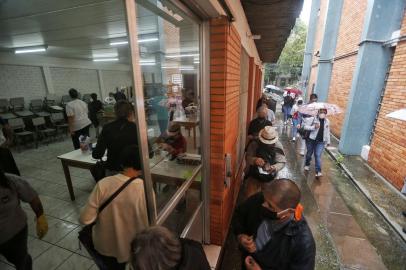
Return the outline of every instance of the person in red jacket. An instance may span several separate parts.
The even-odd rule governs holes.
[[[178,124],[171,124],[168,129],[166,133],[161,136],[158,140],[159,147],[164,150],[169,152],[173,159],[175,158],[180,154],[185,153],[187,148],[187,144],[186,140],[182,134],[181,135],[180,125]]]

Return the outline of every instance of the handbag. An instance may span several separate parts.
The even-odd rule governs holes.
[[[101,261],[97,259],[99,258],[97,257],[101,255],[95,249],[92,237],[92,229],[93,227],[96,223],[97,217],[96,219],[93,223],[86,225],[79,231],[78,236],[81,246],[82,244],[95,261]],[[133,177],[128,180],[109,197],[100,207],[98,211],[98,216],[108,205],[108,204],[112,202],[114,198],[118,196],[131,182],[137,178],[141,178],[139,177]]]
[[[106,169],[105,162],[102,160],[98,160],[95,165],[93,165],[90,169],[90,171],[95,181],[97,182],[106,177]]]
[[[312,130],[306,130],[304,129],[304,125],[302,124],[298,130],[298,132],[301,136],[304,139],[308,139],[310,135],[311,131]],[[315,119],[314,117],[311,125],[313,125],[315,120]]]

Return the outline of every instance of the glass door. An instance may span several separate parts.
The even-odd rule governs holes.
[[[180,235],[185,234],[185,228],[190,228],[192,222],[199,222],[201,218],[203,180],[201,174],[202,165],[200,110],[200,64],[201,60],[200,45],[200,25],[185,12],[169,1],[151,1],[145,0],[132,2],[126,0],[130,45],[132,54],[135,88],[135,99],[139,129],[139,135],[142,155],[144,159],[144,170],[146,181],[146,187],[151,223],[155,224],[164,225]]]

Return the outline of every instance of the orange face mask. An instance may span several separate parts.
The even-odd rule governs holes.
[[[294,214],[296,222],[297,221],[298,221],[302,219],[302,214],[304,209],[303,206],[299,203],[295,209],[295,214]]]

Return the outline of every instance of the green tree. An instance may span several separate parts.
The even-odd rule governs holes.
[[[294,80],[298,80],[300,76],[303,61],[306,39],[307,31],[307,27],[305,23],[299,19],[297,19],[296,23],[286,43],[276,64],[272,64],[268,63],[265,66],[265,82],[267,83],[275,80],[277,76],[290,74]]]

